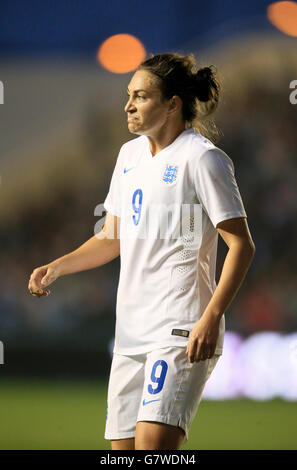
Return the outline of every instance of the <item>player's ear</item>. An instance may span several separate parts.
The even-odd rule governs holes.
[[[175,95],[170,98],[169,108],[169,112],[175,112],[180,110],[182,106],[182,102],[181,98],[177,95]]]

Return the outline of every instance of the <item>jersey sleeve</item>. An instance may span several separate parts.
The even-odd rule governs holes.
[[[192,161],[192,169],[196,193],[199,200],[215,228],[219,222],[229,219],[239,217],[247,217],[237,183],[235,178],[233,161],[220,149],[216,148],[205,151],[200,158],[194,158]]]
[[[121,175],[123,171],[123,152],[121,148],[117,158],[110,184],[109,191],[103,204],[105,209],[110,213],[118,217],[121,217]]]

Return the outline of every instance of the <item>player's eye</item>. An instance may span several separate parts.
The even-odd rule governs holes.
[[[136,94],[135,97],[137,99],[142,99],[140,100],[146,99],[146,96]],[[128,98],[130,98],[130,95],[127,91]]]

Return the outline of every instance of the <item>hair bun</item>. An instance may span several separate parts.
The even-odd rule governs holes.
[[[213,73],[210,67],[204,67],[200,69],[199,69],[195,75],[194,76],[196,83],[197,88],[196,95],[199,100],[199,101],[206,102],[210,100],[211,96],[211,87],[213,79]]]
[[[210,79],[212,76],[212,71],[210,67],[206,67],[199,69],[196,74],[197,78],[200,78],[206,80]]]

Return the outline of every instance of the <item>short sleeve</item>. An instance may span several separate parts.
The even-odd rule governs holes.
[[[109,191],[103,204],[105,209],[110,213],[117,216],[117,217],[121,217],[121,176],[123,169],[122,163],[123,155],[122,149],[121,147],[116,163],[111,180],[110,184]]]
[[[192,161],[192,167],[191,171],[194,180],[194,184],[197,196],[204,209],[208,215],[214,227],[220,222],[229,219],[239,217],[247,217],[234,173],[234,166],[232,160],[220,149],[216,148],[205,151],[200,158],[194,158]]]

